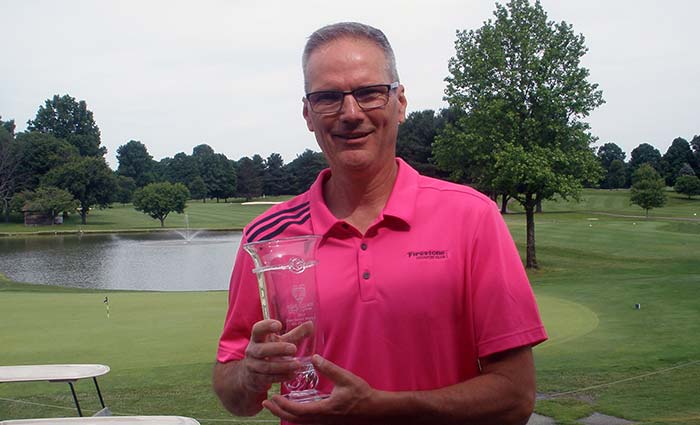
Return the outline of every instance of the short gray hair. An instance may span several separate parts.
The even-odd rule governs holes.
[[[380,30],[368,25],[356,22],[341,22],[322,27],[310,35],[304,49],[302,59],[302,65],[304,76],[304,81],[305,91],[308,91],[309,82],[307,80],[307,67],[310,56],[318,48],[330,42],[343,38],[360,39],[364,39],[373,43],[382,50],[385,56],[387,70],[392,81],[399,81],[394,52],[385,34]]]

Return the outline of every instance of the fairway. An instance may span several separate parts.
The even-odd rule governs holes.
[[[696,200],[674,199],[669,209],[654,210],[650,220],[618,216],[639,214],[642,210],[629,208],[626,191],[586,191],[583,204],[545,203],[543,214],[536,214],[537,255],[542,269],[528,272],[550,340],[534,348],[539,399],[535,411],[555,418],[558,424],[573,424],[594,412],[622,417],[641,424],[700,424],[700,337],[700,223],[693,218],[700,205]],[[13,283],[0,278],[0,364],[75,363],[102,363],[111,366],[111,372],[100,380],[107,405],[117,414],[172,414],[194,417],[204,424],[224,423],[249,424],[275,420],[266,411],[253,418],[233,418],[220,407],[211,389],[210,375],[227,302],[225,291],[186,293],[84,291]],[[27,383],[0,385],[0,419],[73,415],[72,399],[65,384]],[[215,221],[214,216],[245,208],[226,204],[193,207],[191,220]],[[522,256],[524,252],[525,215],[513,212],[505,217]],[[88,412],[100,409],[89,380],[76,386]],[[110,297],[110,317],[105,313],[104,296]]]

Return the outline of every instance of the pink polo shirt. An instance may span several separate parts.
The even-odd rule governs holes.
[[[487,197],[468,187],[422,176],[399,158],[398,175],[390,197],[382,213],[364,235],[330,213],[322,198],[322,184],[331,174],[325,169],[307,192],[272,208],[250,223],[244,231],[244,242],[312,234],[323,235],[317,251],[320,313],[326,343],[323,356],[363,378],[374,388],[389,391],[434,389],[457,383],[479,375],[478,359],[501,351],[542,342],[547,338],[531,288],[511,236],[495,204]],[[230,283],[229,307],[216,359],[225,362],[243,358],[253,324],[262,318],[252,260],[245,252],[239,249]],[[328,393],[333,386],[322,377],[319,388]]]

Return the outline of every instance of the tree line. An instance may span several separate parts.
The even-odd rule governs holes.
[[[131,140],[117,149],[118,169],[112,172],[105,160],[106,148],[101,145],[100,131],[85,101],[66,95],[55,95],[39,107],[35,119],[27,121],[27,131],[16,133],[14,120],[3,121],[0,116],[0,195],[5,223],[9,222],[11,212],[38,211],[51,215],[52,220],[60,212],[77,211],[81,216],[82,223],[86,224],[89,210],[94,207],[106,207],[115,202],[128,203],[138,200],[134,205],[142,211],[158,201],[152,196],[153,190],[143,191],[148,185],[159,184],[160,191],[171,193],[170,199],[225,200],[235,197],[249,199],[262,196],[293,195],[306,190],[327,163],[321,153],[308,150],[298,155],[292,162],[285,164],[280,154],[274,153],[264,160],[260,155],[232,160],[205,144],[195,145],[191,154],[181,153],[155,161],[142,142]],[[155,219],[163,215],[161,205],[152,207],[161,211]],[[176,190],[169,186],[163,184],[178,185]],[[177,206],[170,206],[171,210],[179,210]]]
[[[397,154],[422,173],[426,175],[476,186],[485,193],[493,195],[494,199],[501,194],[487,185],[485,176],[489,171],[479,169],[480,158],[488,155],[493,146],[485,145],[479,148],[470,142],[469,151],[460,146],[460,152],[446,149],[459,142],[454,132],[454,127],[460,125],[462,110],[446,108],[438,111],[430,110],[415,111],[409,114],[404,123],[400,126],[398,135]],[[677,192],[689,196],[700,195],[700,187],[694,191],[687,190],[694,185],[686,183],[694,178],[700,183],[700,143],[700,135],[696,135],[689,141],[682,137],[675,138],[664,154],[651,144],[644,142],[633,149],[629,158],[622,148],[614,142],[608,142],[592,150],[593,156],[600,168],[594,179],[583,182],[586,187],[606,189],[630,189],[634,181],[634,173],[644,164],[650,165],[657,177],[662,179],[665,187],[678,188]],[[505,204],[501,204],[505,213]]]

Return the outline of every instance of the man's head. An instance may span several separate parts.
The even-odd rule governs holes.
[[[309,92],[309,83],[307,74],[307,70],[309,58],[314,51],[319,48],[328,43],[341,38],[362,39],[372,42],[383,51],[386,61],[387,71],[391,81],[399,81],[395,58],[393,50],[388,40],[382,31],[376,28],[361,23],[353,22],[342,22],[325,26],[312,33],[305,46],[302,58],[302,65],[304,76],[305,91]]]
[[[303,57],[306,91],[303,112],[309,130],[313,132],[332,169],[354,173],[363,173],[370,176],[395,165],[394,160],[398,126],[405,118],[406,100],[403,86],[399,84],[392,50],[385,36],[378,30],[365,25],[353,24],[337,24],[322,28],[311,36]]]

